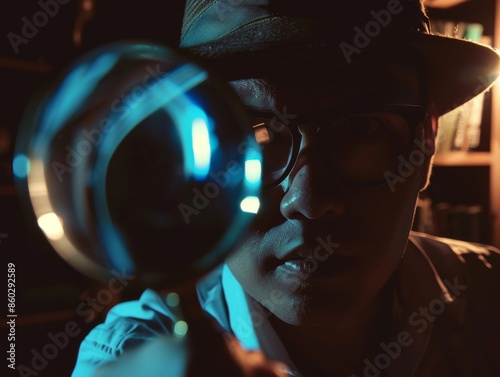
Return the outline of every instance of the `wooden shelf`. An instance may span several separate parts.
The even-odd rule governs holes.
[[[434,165],[437,166],[489,166],[491,163],[491,156],[490,152],[464,152],[458,151],[456,152],[451,152],[437,153],[434,158]]]
[[[487,126],[489,133],[488,140],[481,140],[482,149],[490,152],[459,151],[443,152],[437,153],[434,157],[434,166],[439,167],[434,174],[433,194],[436,198],[429,198],[444,202],[448,200],[460,204],[481,204],[488,215],[485,234],[485,241],[494,246],[500,248],[500,101],[500,81],[499,79],[490,91],[489,102],[483,109],[483,117],[481,126]],[[468,23],[479,23],[484,27],[483,35],[487,37],[484,43],[500,49],[500,0],[485,0],[481,7],[475,6],[470,1],[452,0],[426,0],[428,13],[431,20],[451,21],[450,25],[458,28],[463,27]],[[452,191],[457,186],[468,189]]]
[[[500,192],[500,108],[500,82],[498,79],[492,90],[492,109],[491,120],[492,124],[491,137],[491,146],[492,160],[491,171],[490,190],[491,210],[493,222],[492,227],[493,241],[493,245],[500,248],[500,197],[498,193]],[[496,24],[495,26],[494,43],[496,48],[500,48],[500,0],[496,0],[495,15]]]

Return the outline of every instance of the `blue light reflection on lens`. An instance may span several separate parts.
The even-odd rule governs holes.
[[[16,177],[20,179],[23,179],[27,177],[29,173],[31,167],[29,158],[24,154],[18,154],[14,157],[13,162],[13,172]]]
[[[258,211],[260,206],[260,201],[258,197],[254,196],[246,196],[240,203],[240,207],[243,212],[251,213],[255,214],[259,212]]]
[[[256,186],[260,185],[261,175],[261,164],[260,160],[256,159],[250,159],[250,158],[245,161],[245,179],[247,183],[251,186]]]
[[[172,117],[182,144],[183,157],[184,161],[184,176],[186,180],[193,178],[199,181],[203,181],[209,173],[212,154],[216,151],[217,145],[217,138],[213,131],[209,120],[204,110],[197,105],[187,96],[176,98],[177,106],[173,106],[169,105],[167,113]]]
[[[250,148],[247,152],[245,162],[245,184],[247,191],[247,195],[240,203],[240,208],[243,212],[255,214],[258,213],[260,206],[260,201],[256,194],[260,191],[262,172],[262,155],[255,145],[254,148]]]
[[[114,66],[119,58],[119,54],[108,53],[99,57],[93,62],[80,65],[73,69],[64,80],[61,85],[48,104],[45,112],[42,118],[38,138],[43,138],[50,141],[63,125],[68,121],[69,117],[73,116],[78,113],[78,107],[84,107],[83,103],[95,89],[101,80]],[[36,139],[34,145],[46,145],[41,141]]]
[[[128,253],[122,236],[113,225],[107,204],[106,191],[106,176],[111,159],[115,151],[130,132],[146,118],[163,107],[173,118],[174,124],[178,127],[178,131],[183,144],[183,150],[191,151],[189,159],[187,154],[185,162],[189,170],[194,171],[194,155],[192,151],[191,132],[191,127],[193,120],[199,118],[196,113],[205,114],[200,108],[193,104],[185,94],[190,90],[199,85],[208,78],[208,74],[195,65],[188,63],[181,66],[153,84],[148,90],[145,97],[140,100],[135,100],[137,106],[133,106],[133,111],[128,110],[116,119],[109,118],[115,122],[113,136],[104,138],[97,153],[95,168],[92,179],[95,190],[96,203],[104,203],[97,207],[98,217],[103,219],[102,226],[99,230],[108,253],[111,265],[122,266],[129,273],[134,273],[134,264]]]
[[[198,180],[204,180],[209,172],[211,156],[210,137],[207,125],[204,119],[200,118],[195,118],[192,123],[192,135],[193,141],[192,146],[194,157],[193,176]]]

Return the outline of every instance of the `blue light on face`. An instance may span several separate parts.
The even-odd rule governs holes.
[[[23,179],[27,177],[30,171],[31,166],[29,160],[27,156],[23,154],[19,154],[14,157],[13,162],[13,172],[16,177],[20,179]]]
[[[192,123],[192,145],[194,157],[194,165],[193,174],[196,180],[201,180],[205,179],[209,171],[211,156],[210,137],[207,125],[204,119],[200,118],[195,118]]]

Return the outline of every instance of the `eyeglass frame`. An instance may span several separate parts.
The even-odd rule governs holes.
[[[340,106],[336,109],[318,114],[306,114],[296,115],[286,122],[280,122],[280,126],[284,126],[289,129],[292,137],[292,148],[287,166],[279,178],[271,184],[263,185],[262,190],[269,190],[278,186],[287,178],[297,162],[302,139],[302,135],[299,129],[299,125],[310,124],[318,125],[315,133],[321,135],[328,131],[329,127],[333,124],[332,119],[337,120],[345,117],[364,114],[368,114],[371,112],[382,112],[393,113],[402,116],[406,121],[409,127],[408,142],[406,155],[404,156],[407,161],[412,149],[412,142],[415,138],[416,131],[419,125],[426,121],[428,114],[426,105],[391,103],[389,104],[373,104],[366,106]],[[340,182],[352,187],[374,187],[386,183],[386,179],[382,178],[379,180],[368,182],[353,182],[343,178],[335,169],[331,169],[332,175]],[[269,119],[271,124],[276,118],[276,114],[270,112],[258,111],[252,108],[250,115],[252,119]],[[328,118],[328,124],[324,121]],[[329,161],[324,155],[325,161]],[[325,148],[323,144],[322,153]],[[319,140],[326,140],[320,137]],[[252,127],[256,126],[252,122]],[[261,163],[265,164],[265,160]]]

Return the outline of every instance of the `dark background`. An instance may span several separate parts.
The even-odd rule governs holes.
[[[129,2],[113,0],[95,0],[93,15],[83,26],[82,43],[76,46],[73,39],[75,25],[82,17],[81,8],[84,2],[77,0],[70,0],[64,5],[59,4],[58,13],[48,21],[28,43],[19,45],[19,52],[15,53],[7,37],[9,31],[21,35],[22,17],[30,18],[41,9],[37,1],[9,1],[0,12],[0,89],[2,93],[0,125],[0,253],[3,267],[6,273],[8,261],[16,264],[16,311],[18,315],[16,329],[16,364],[32,368],[33,352],[40,351],[51,341],[47,334],[63,332],[67,324],[74,320],[79,331],[59,353],[33,376],[69,376],[73,367],[79,344],[87,332],[104,318],[106,307],[91,321],[77,314],[76,308],[103,288],[97,283],[90,280],[71,267],[55,253],[37,227],[32,217],[24,214],[20,207],[24,199],[19,199],[14,189],[11,165],[19,122],[28,101],[36,90],[53,80],[57,74],[84,52],[102,44],[115,40],[131,38],[142,38],[154,40],[177,47],[183,11],[183,1],[166,1],[144,0]],[[452,12],[436,10],[430,12],[431,17],[462,19],[472,22],[483,22],[485,34],[493,34],[493,18],[484,18],[484,8],[493,9],[494,0],[475,0],[456,7]],[[6,337],[6,319],[2,319],[0,325],[2,332],[0,349],[4,355],[8,344]],[[2,316],[6,312],[6,300],[2,298]],[[15,371],[8,375],[20,375]],[[117,302],[124,297],[116,297]]]

